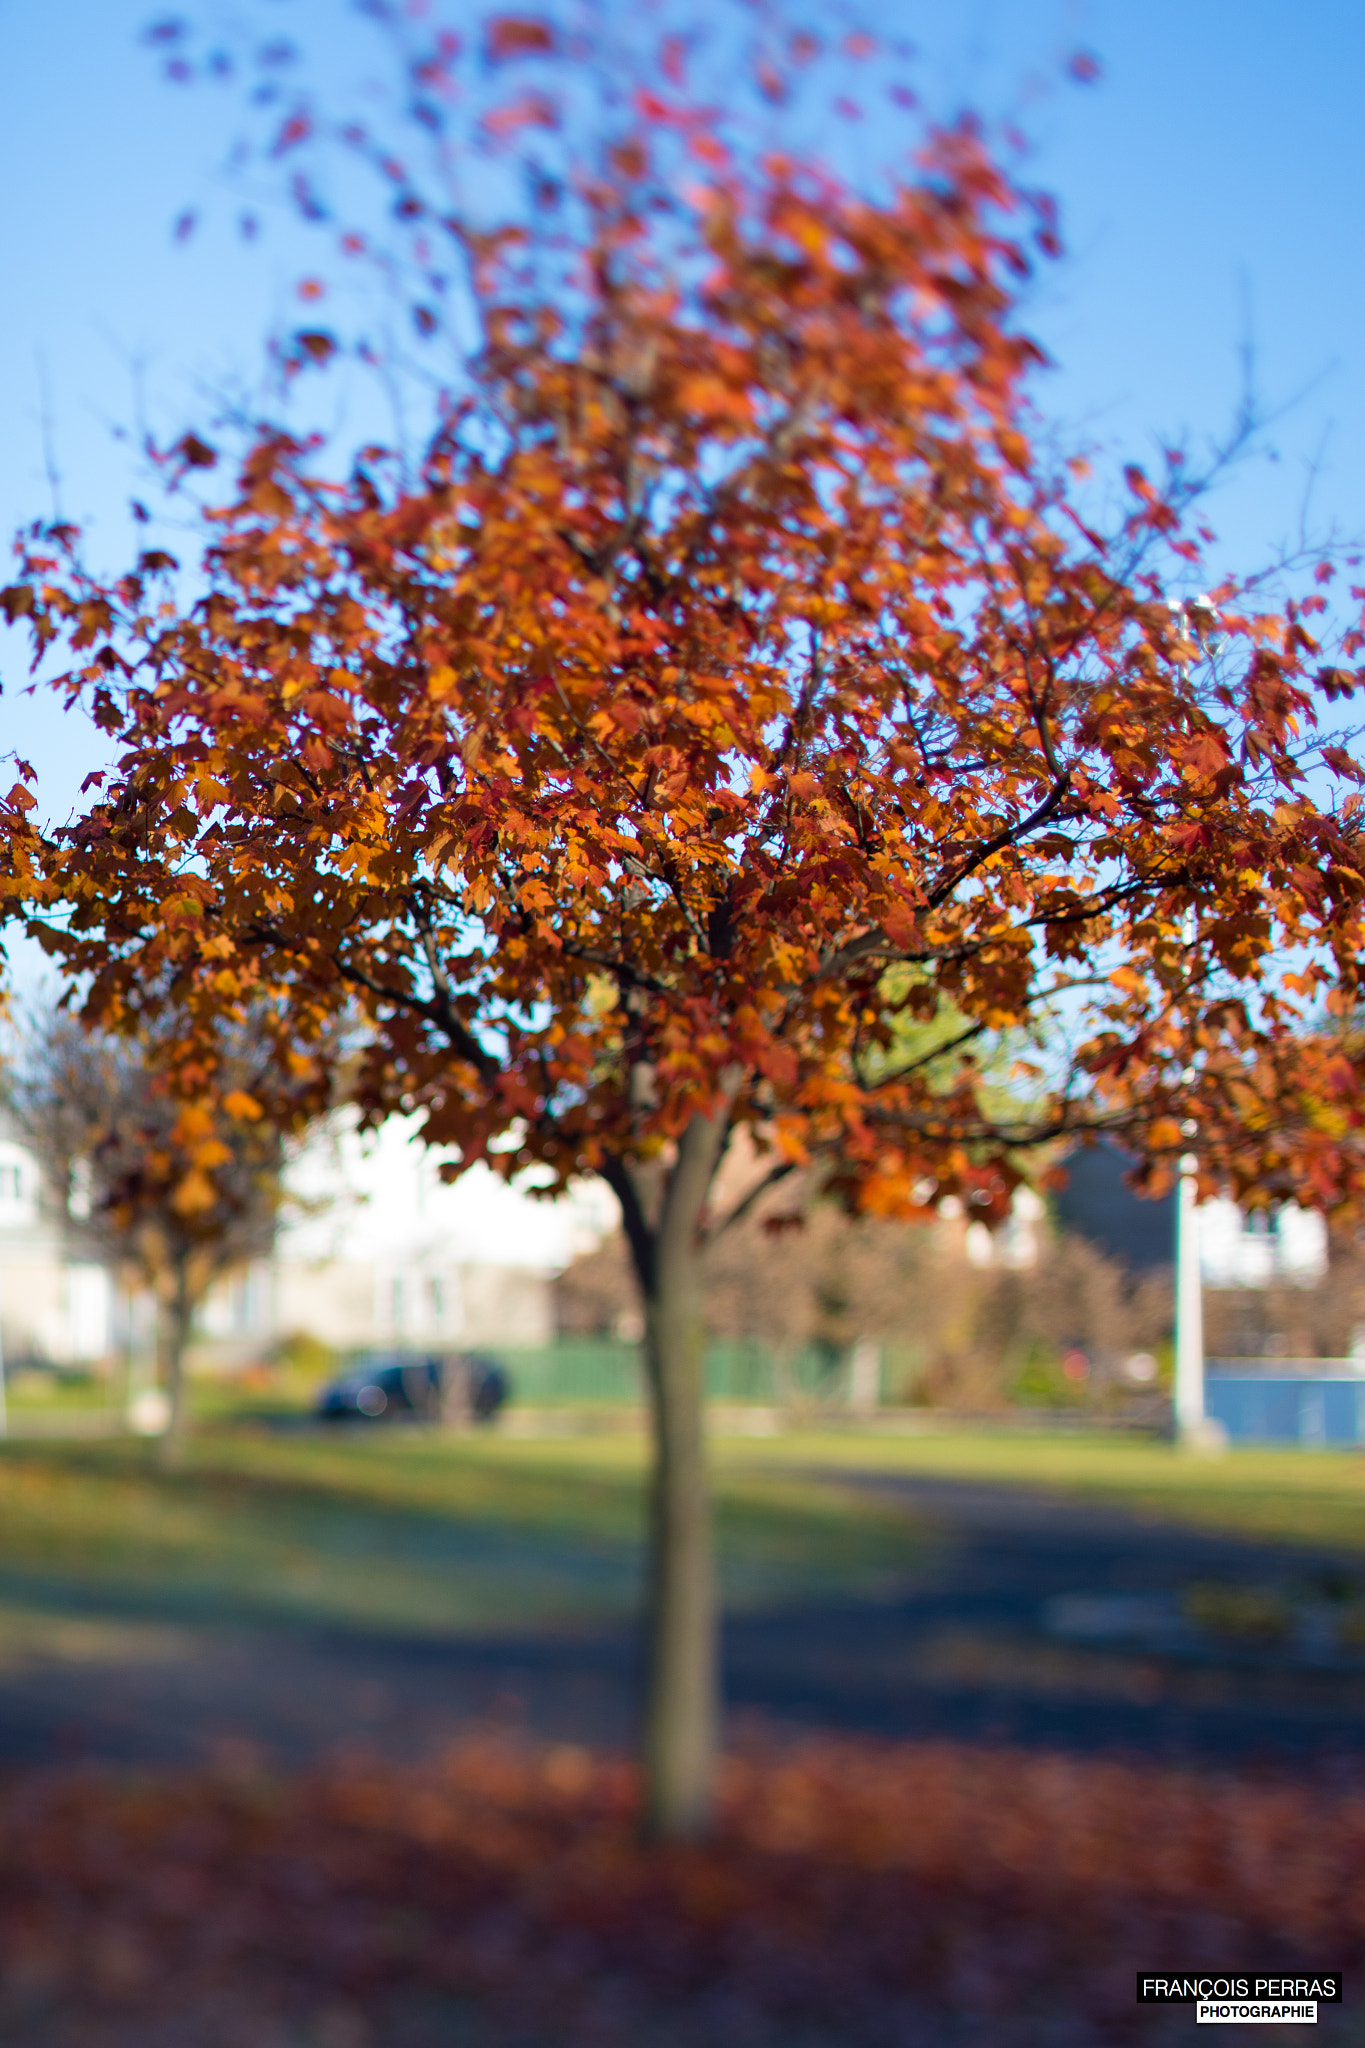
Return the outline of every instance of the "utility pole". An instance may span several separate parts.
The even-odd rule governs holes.
[[[1175,1389],[1175,1416],[1177,1440],[1185,1445],[1202,1445],[1207,1436],[1205,1405],[1202,1288],[1199,1247],[1197,1159],[1189,1152],[1181,1157],[1177,1213]]]
[[[1192,1151],[1180,1157],[1177,1217],[1176,1272],[1175,1415],[1176,1442],[1185,1448],[1209,1451],[1226,1444],[1226,1431],[1206,1415],[1202,1286],[1198,1208],[1198,1159]],[[1207,656],[1216,652],[1219,643],[1213,632],[1218,617],[1208,598],[1200,596],[1187,603],[1175,600],[1169,607],[1174,619]],[[1198,910],[1193,901],[1185,911],[1181,938],[1188,948],[1196,945],[1199,929]],[[1181,1128],[1187,1140],[1197,1136],[1198,1124],[1191,1116]],[[1185,1068],[1181,1080],[1191,1088],[1198,1078],[1192,1065]],[[1180,664],[1182,685],[1189,679],[1187,666]]]

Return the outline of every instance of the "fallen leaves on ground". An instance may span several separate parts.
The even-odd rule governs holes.
[[[618,1758],[489,1736],[464,1741],[437,1761],[405,1768],[354,1756],[293,1780],[264,1773],[245,1751],[211,1774],[140,1777],[71,1769],[13,1779],[0,1794],[0,2030],[11,2048],[543,2048],[808,2048],[992,2043],[992,2048],[1175,2041],[1193,2015],[1133,2005],[1133,1972],[1140,1967],[1310,1965],[1350,1970],[1365,1946],[1365,1783],[1288,1783],[946,1744],[886,1745],[859,1739],[755,1740],[725,1762],[718,1838],[708,1847],[651,1851],[639,1846],[634,1768]]]

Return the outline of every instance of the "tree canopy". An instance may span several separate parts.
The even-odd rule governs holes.
[[[1127,1129],[1150,1158],[1174,1156],[1194,1096],[1209,1169],[1249,1182],[1306,1174],[1321,1199],[1353,1180],[1337,1111],[1356,1085],[1338,1050],[1315,1066],[1304,1022],[1320,989],[1355,990],[1360,929],[1359,798],[1316,800],[1325,775],[1357,777],[1344,751],[1314,745],[1318,705],[1354,687],[1352,673],[1323,663],[1306,621],[1321,597],[1258,616],[1228,587],[1185,607],[1163,595],[1183,566],[1171,508],[1136,470],[1122,532],[1102,540],[1028,442],[1022,383],[1033,352],[1009,325],[1008,189],[976,144],[945,137],[934,172],[881,208],[779,164],[754,191],[720,173],[689,202],[696,283],[675,286],[679,201],[658,247],[645,145],[598,203],[573,332],[524,282],[517,247],[480,254],[486,346],[473,401],[450,413],[411,483],[371,449],[339,483],[281,434],[261,439],[215,519],[204,597],[168,617],[155,595],[160,556],[109,587],[87,581],[62,534],[38,537],[6,602],[44,641],[69,633],[81,663],[66,679],[129,748],[114,786],[55,852],[51,873],[67,912],[48,942],[93,984],[92,1011],[116,1016],[168,982],[212,1008],[287,986],[301,1039],[339,1002],[359,1004],[372,1027],[361,1092],[373,1108],[420,1105],[433,1140],[511,1164],[537,1157],[560,1178],[657,1153],[699,1104],[723,1105],[784,1166],[825,1152],[860,1205],[889,1210],[948,1190],[996,1201],[1018,1144],[1075,1128]],[[1013,1121],[982,1103],[974,1048],[994,1032],[1064,1021],[1075,1050],[1045,1110]],[[887,1059],[898,1015],[929,1020],[951,1005],[959,1057]]]

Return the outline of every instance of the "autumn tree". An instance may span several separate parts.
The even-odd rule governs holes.
[[[74,1015],[57,1012],[30,1019],[4,1097],[25,1140],[40,1160],[62,1213],[131,1285],[145,1289],[155,1301],[158,1377],[169,1403],[169,1420],[158,1447],[163,1464],[179,1463],[189,1422],[184,1358],[196,1311],[216,1281],[270,1252],[282,1199],[287,1132],[255,1096],[248,1034],[220,1025],[212,1097],[184,1069],[184,1047],[166,1027],[128,1037],[86,1030]]]
[[[704,1274],[707,1330],[719,1337],[761,1345],[772,1358],[776,1391],[788,1399],[798,1382],[792,1377],[799,1354],[813,1354],[820,1362],[825,1398],[842,1398],[848,1383],[844,1371],[857,1344],[900,1338],[912,1322],[917,1335],[935,1320],[939,1305],[926,1299],[955,1289],[954,1263],[939,1257],[941,1230],[888,1218],[848,1215],[841,1205],[821,1200],[818,1173],[798,1174],[773,1189],[707,1249]]]
[[[1129,1355],[1156,1350],[1171,1335],[1170,1269],[1139,1274],[1077,1235],[1057,1233],[1042,1220],[1023,1242],[1004,1232],[967,1250],[965,1219],[952,1212],[931,1224],[849,1214],[788,1181],[705,1249],[704,1322],[708,1338],[756,1347],[771,1365],[775,1398],[794,1402],[812,1363],[824,1368],[803,1389],[823,1405],[849,1403],[855,1346],[870,1342],[880,1350],[885,1398],[970,1412],[994,1409],[1038,1394],[1111,1404],[1136,1391],[1123,1370]],[[557,1316],[561,1330],[619,1336],[638,1299],[625,1240],[615,1235],[568,1267],[556,1284]],[[1334,1258],[1332,1287],[1321,1297],[1290,1288],[1279,1292],[1303,1313],[1329,1311],[1337,1325],[1360,1290],[1360,1261]],[[1069,1385],[1059,1371],[1061,1355],[1078,1347],[1091,1366],[1085,1382]],[[1229,1301],[1214,1294],[1206,1305],[1209,1332],[1227,1327]]]
[[[584,65],[544,23],[493,21],[471,60],[510,85],[504,125],[529,175],[471,181],[482,215],[383,159],[426,313],[452,346],[436,424],[417,465],[367,446],[347,472],[310,440],[264,429],[212,506],[207,548],[181,598],[164,552],[114,582],[89,574],[68,534],[32,535],[4,604],[123,751],[88,815],[48,847],[42,931],[98,1017],[143,1015],[166,989],[207,1035],[252,1003],[285,1008],[305,1054],[331,1013],[352,1012],[365,1113],[418,1112],[427,1138],[508,1175],[534,1161],[551,1190],[595,1173],[617,1194],[640,1296],[654,1449],[645,1770],[651,1827],[673,1837],[705,1827],[717,1712],[714,1598],[703,1425],[701,1286],[705,1248],[770,1187],[816,1163],[831,1194],[870,1215],[927,1214],[952,1193],[983,1219],[1001,1214],[1029,1151],[1074,1131],[1119,1131],[1158,1181],[1197,1134],[1207,1179],[1344,1204],[1359,1190],[1359,1064],[1315,1028],[1321,997],[1351,998],[1362,947],[1358,769],[1322,714],[1357,685],[1355,632],[1329,654],[1313,638],[1320,591],[1282,609],[1205,571],[1181,521],[1183,478],[1128,471],[1123,513],[1102,533],[1076,474],[1047,453],[1028,394],[1037,356],[1013,310],[1036,218],[969,128],[935,135],[881,186],[861,188],[789,155],[744,150],[684,89],[677,50],[600,136],[553,122],[534,96]],[[1014,1113],[983,1082],[986,1049],[1007,1031],[1068,1043]],[[412,58],[424,123],[459,126],[464,56],[437,34]],[[736,1143],[755,1160],[751,1184],[725,1206],[712,1193]],[[894,1056],[905,1021],[955,1020],[927,1054]],[[171,458],[174,474],[209,475],[214,445],[191,436]],[[570,159],[556,187],[535,152],[548,132]],[[320,332],[294,360],[324,359],[336,338]]]

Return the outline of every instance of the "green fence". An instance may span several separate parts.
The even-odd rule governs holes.
[[[617,1340],[563,1338],[548,1347],[532,1350],[509,1349],[499,1353],[508,1366],[515,1402],[536,1405],[594,1403],[623,1405],[638,1402],[642,1394],[638,1346]],[[716,1341],[708,1346],[706,1366],[708,1396],[716,1400],[774,1406],[794,1400],[837,1402],[847,1393],[848,1355],[815,1347],[780,1356],[764,1345]],[[882,1375],[884,1392],[888,1375],[884,1365]]]

